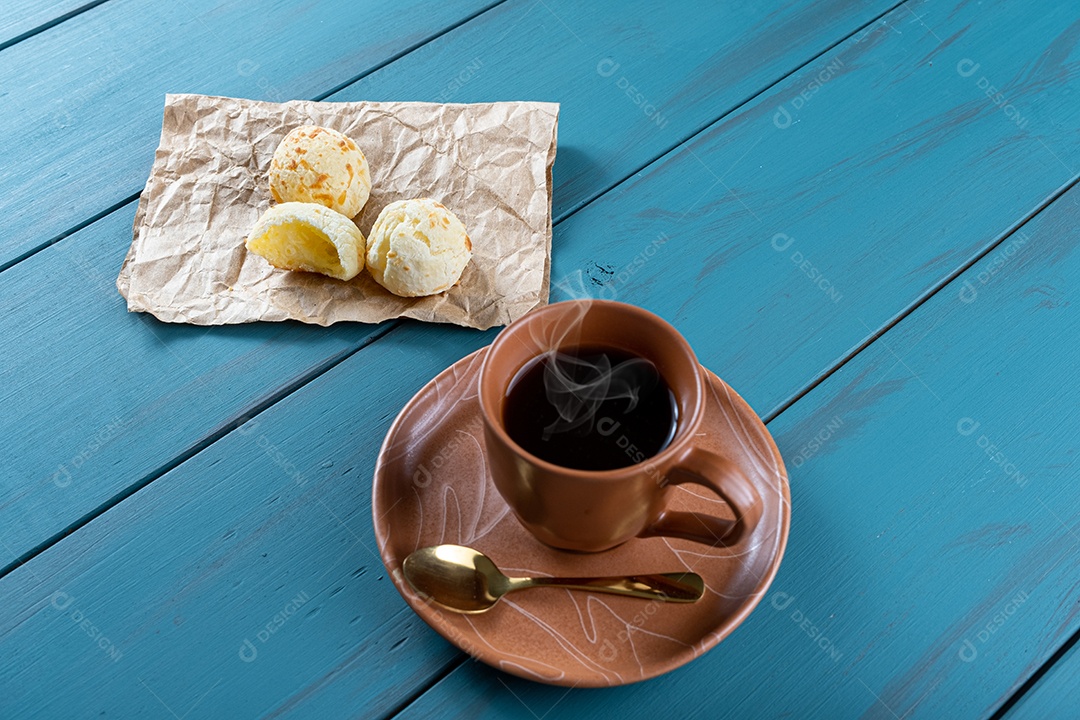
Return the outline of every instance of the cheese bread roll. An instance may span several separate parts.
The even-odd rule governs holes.
[[[371,188],[369,168],[365,156],[351,139],[331,129],[308,125],[296,128],[287,135],[278,146],[272,158],[269,174],[270,192],[277,202],[309,202],[321,204],[350,218],[357,216],[369,197]]]
[[[250,232],[246,242],[247,249],[263,257],[276,268],[320,273],[342,280],[351,280],[364,268],[365,254],[365,239],[353,221],[338,212],[314,203],[288,202],[272,207],[261,216]]]
[[[431,199],[423,198],[395,202],[385,207],[376,220],[369,234],[367,254],[367,266],[374,279],[385,288],[396,295],[407,297],[427,296],[445,291],[457,283],[471,257],[472,245],[463,223],[443,205]]]

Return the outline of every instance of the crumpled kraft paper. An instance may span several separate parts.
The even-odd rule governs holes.
[[[556,151],[558,104],[534,102],[451,104],[388,102],[333,103],[301,101],[275,103],[185,94],[166,96],[160,145],[135,216],[132,244],[116,282],[131,311],[147,311],[163,321],[209,325],[293,319],[326,326],[340,321],[379,322],[396,316],[485,328],[508,323],[548,299],[551,239],[551,170]],[[352,281],[341,281],[316,274],[278,270],[244,248],[246,234],[271,201],[266,173],[277,144],[293,127],[311,123],[339,130],[357,142],[369,161],[372,180],[371,197],[355,221],[366,237],[381,208],[397,200],[427,196],[444,203],[467,225],[474,254],[458,285],[443,294],[422,298],[399,298],[380,287],[365,270]]]

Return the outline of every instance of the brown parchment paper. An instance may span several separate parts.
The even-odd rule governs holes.
[[[166,96],[160,144],[135,217],[132,244],[116,282],[131,311],[147,311],[163,321],[209,325],[293,319],[326,326],[340,321],[379,322],[397,316],[483,328],[508,323],[548,299],[551,238],[551,170],[556,151],[558,104],[534,102],[455,104],[387,102],[332,103],[301,101],[278,103],[184,94]],[[348,283],[316,274],[277,270],[243,246],[250,227],[271,204],[266,173],[276,145],[292,128],[311,123],[339,130],[357,142],[369,161],[372,180],[371,197],[355,221],[366,237],[381,208],[393,201],[426,196],[442,202],[464,221],[473,244],[473,256],[458,285],[442,294],[425,298],[399,298],[380,287],[365,271]]]

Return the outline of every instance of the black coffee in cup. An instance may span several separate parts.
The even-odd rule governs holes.
[[[652,361],[620,349],[586,346],[549,352],[536,357],[524,366],[511,381],[507,390],[503,421],[507,433],[522,449],[543,460],[564,467],[592,471],[616,469],[642,462],[658,453],[670,444],[677,426],[678,412],[675,396]]]

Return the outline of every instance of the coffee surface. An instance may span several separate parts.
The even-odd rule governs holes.
[[[677,407],[673,393],[651,361],[620,349],[597,347],[581,347],[550,352],[533,359],[518,372],[508,387],[503,420],[507,432],[516,443],[534,456],[563,467],[587,470],[608,470],[636,464],[654,456],[670,444],[677,425]]]

